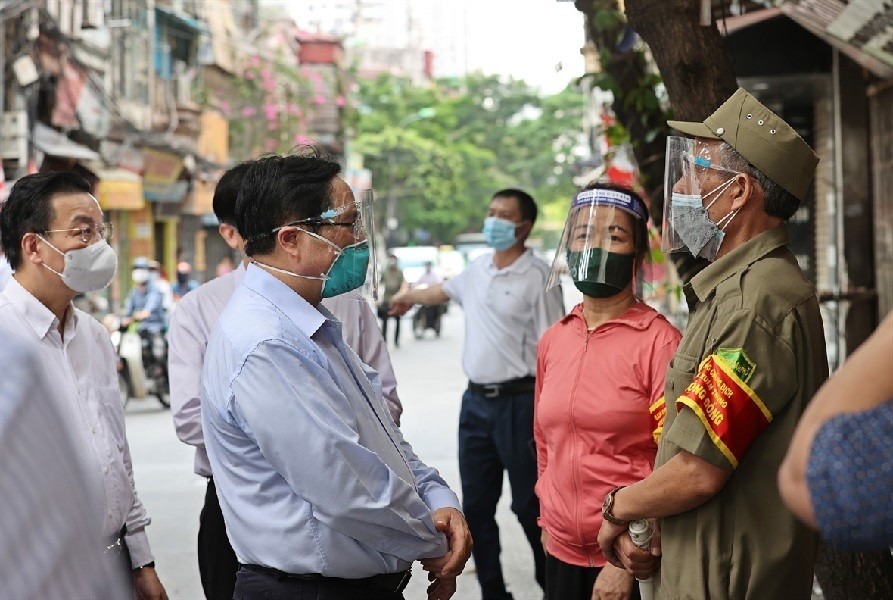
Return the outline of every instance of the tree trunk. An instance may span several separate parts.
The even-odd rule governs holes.
[[[701,121],[708,116],[737,89],[736,79],[718,30],[712,22],[710,26],[701,26],[699,20],[700,1],[692,0],[626,0],[626,12],[629,23],[648,45],[660,72],[671,102],[675,117],[680,120]]]
[[[609,60],[601,67],[617,83],[620,93],[615,95],[612,107],[613,113],[629,134],[635,158],[651,202],[654,222],[660,224],[661,217],[658,211],[662,209],[665,136],[668,130],[665,121],[665,114],[659,107],[647,112],[638,111],[635,105],[626,101],[633,92],[640,89],[648,73],[646,61],[643,54],[635,51],[620,52],[615,49],[623,31],[622,24],[608,30],[600,30],[596,25],[594,15],[597,8],[619,11],[617,0],[577,0],[575,6],[587,16],[587,35],[599,49],[610,54]],[[653,132],[649,140],[649,131]]]
[[[823,542],[819,548],[819,553],[816,568],[816,575],[826,600],[848,600],[852,599],[869,600],[883,600],[893,598],[893,558],[889,549],[870,552],[846,552],[834,549]]]

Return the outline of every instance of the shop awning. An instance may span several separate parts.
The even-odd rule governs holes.
[[[893,78],[893,53],[889,49],[893,40],[893,28],[890,27],[886,4],[881,2],[853,2],[847,3],[840,0],[788,0],[781,5],[781,10],[794,21],[880,78],[887,79]]]
[[[145,201],[143,194],[142,178],[138,175],[129,171],[121,169],[99,169],[94,172],[99,179],[97,186],[97,198],[103,210],[138,210],[144,207]]]
[[[42,123],[36,122],[34,129],[34,137],[33,139],[35,147],[48,155],[85,161],[96,161],[100,160],[100,155],[86,147],[71,140],[62,134]]]

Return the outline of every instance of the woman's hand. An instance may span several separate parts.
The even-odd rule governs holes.
[[[599,574],[595,582],[592,595],[592,600],[630,600],[634,578],[626,570],[615,567],[607,562]]]

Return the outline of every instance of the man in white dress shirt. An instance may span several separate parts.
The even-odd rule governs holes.
[[[201,375],[208,339],[220,314],[245,276],[247,258],[234,270],[201,286],[182,298],[172,316],[168,334],[172,413],[178,437],[185,443],[196,447],[194,471],[208,480],[204,506],[201,513],[198,541],[199,570],[206,599],[233,598],[238,562],[228,539],[204,443],[200,401]],[[383,395],[392,419],[398,426],[402,407],[396,391],[396,381],[385,343],[377,324],[375,315],[367,302],[353,293],[324,299],[321,303],[341,321],[344,340],[356,352],[360,359],[380,373]],[[219,232],[230,247],[244,255],[245,243],[235,228],[235,206],[243,176],[252,163],[246,162],[232,168],[222,176],[215,189],[213,208],[219,222]]]
[[[49,598],[125,598],[128,594],[123,575],[113,557],[105,552],[101,533],[104,499],[90,482],[90,467],[85,451],[69,425],[76,417],[73,407],[58,401],[57,390],[49,386],[53,379],[30,342],[0,320],[0,362],[2,369],[0,380],[0,538],[0,597],[24,600],[39,600]]]
[[[130,453],[125,433],[124,411],[118,391],[115,353],[106,330],[94,319],[71,304],[76,294],[100,290],[112,282],[118,261],[107,241],[111,234],[111,226],[103,222],[103,214],[85,179],[73,173],[49,173],[25,176],[16,183],[0,215],[0,231],[3,247],[15,274],[0,295],[0,321],[17,335],[27,340],[48,372],[48,383],[60,402],[70,405],[77,416],[70,425],[90,460],[91,472],[90,484],[103,499],[103,546],[117,553],[131,576],[135,598],[159,600],[168,598],[157,576],[145,529],[150,521],[135,489]]]

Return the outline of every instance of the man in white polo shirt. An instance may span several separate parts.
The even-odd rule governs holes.
[[[494,252],[476,260],[462,273],[444,284],[404,291],[395,296],[391,303],[392,313],[404,313],[414,304],[435,305],[452,299],[462,306],[465,316],[465,340],[462,363],[469,382],[462,401],[459,429],[459,458],[464,512],[474,540],[473,555],[484,600],[500,600],[513,598],[506,588],[499,559],[501,549],[495,511],[502,490],[504,470],[508,470],[512,494],[512,509],[520,521],[534,554],[536,581],[543,586],[544,555],[537,521],[539,506],[534,490],[537,472],[533,433],[533,400],[537,342],[545,330],[565,314],[560,286],[544,292],[550,268],[524,246],[537,217],[537,207],[531,195],[517,189],[506,189],[493,194],[483,232]]]

